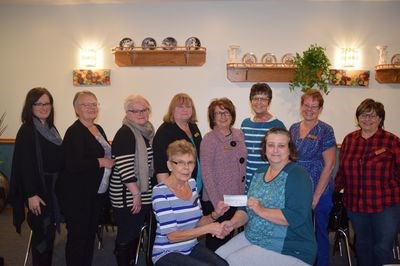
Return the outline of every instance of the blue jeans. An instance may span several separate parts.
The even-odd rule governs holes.
[[[348,211],[348,216],[352,223],[356,236],[355,246],[357,254],[357,259],[360,266],[372,266],[395,263],[393,256],[392,249],[394,244],[394,240],[398,232],[398,225],[400,221],[400,204],[384,209],[384,211],[379,213],[361,213]]]
[[[315,219],[315,224],[317,245],[318,249],[317,250],[317,266],[329,266],[329,250],[330,248],[328,227],[330,212],[332,208],[333,203],[332,202],[332,189],[327,187],[327,191],[322,194],[318,203],[314,211]]]
[[[198,243],[193,249],[189,255],[185,255],[175,252],[169,253],[160,258],[156,263],[155,266],[188,266],[186,265],[195,266],[230,266],[227,262],[216,254],[202,245],[202,244]]]

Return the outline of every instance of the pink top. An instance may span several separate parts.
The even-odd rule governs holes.
[[[211,201],[215,209],[217,202],[219,201],[223,201],[223,195],[233,195],[244,194],[244,184],[246,173],[246,166],[247,152],[244,140],[244,135],[240,129],[231,128],[232,134],[225,136],[215,129],[207,133],[204,137],[201,143],[200,154],[200,159],[202,179],[204,184],[203,193],[203,201]]]

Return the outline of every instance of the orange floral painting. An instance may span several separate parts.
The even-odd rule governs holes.
[[[74,70],[73,73],[73,85],[76,86],[94,86],[92,85],[103,86],[110,85],[110,70],[108,69],[100,69],[92,70],[84,69],[80,69],[78,70]]]
[[[331,69],[330,72],[331,76],[330,78],[330,82],[332,85],[343,86],[368,86],[369,82],[370,72],[365,70],[351,70],[335,69]]]

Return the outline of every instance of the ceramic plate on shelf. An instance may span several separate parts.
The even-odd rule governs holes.
[[[120,42],[119,45],[119,46],[121,50],[130,50],[134,48],[134,43],[132,39],[128,37],[123,38]]]
[[[197,49],[201,47],[201,43],[200,40],[196,37],[191,37],[186,40],[185,45],[186,49],[190,50],[193,49]]]
[[[255,64],[257,63],[257,59],[255,55],[252,53],[246,53],[242,58],[242,63],[247,64]]]
[[[177,45],[177,42],[175,38],[171,37],[169,37],[165,38],[162,42],[162,46],[164,50],[172,50],[176,49]]]
[[[261,63],[262,63],[266,65],[272,65],[276,63],[277,61],[276,56],[274,54],[270,53],[266,53],[262,56]]]
[[[152,50],[156,49],[157,44],[154,38],[149,37],[145,38],[142,42],[142,49],[147,50]]]
[[[391,64],[395,65],[396,67],[400,67],[400,54],[395,54],[391,59]]]
[[[282,58],[281,61],[284,66],[293,66],[294,64],[294,62],[295,58],[293,54],[289,53],[285,54]]]

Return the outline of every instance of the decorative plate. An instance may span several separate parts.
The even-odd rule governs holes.
[[[152,50],[156,49],[157,44],[155,40],[156,39],[150,38],[152,37],[149,37],[145,38],[142,42],[142,49],[147,50]]]
[[[190,50],[193,49],[197,49],[201,47],[201,43],[200,40],[196,37],[191,37],[186,40],[185,45],[186,49]]]
[[[252,53],[246,53],[242,58],[242,63],[247,64],[255,64],[257,63],[257,59],[255,55]]]
[[[398,66],[400,66],[400,54],[395,54],[391,59],[391,64]]]
[[[262,57],[261,62],[264,64],[268,65],[272,65],[276,63],[277,61],[277,60],[275,55],[271,53],[265,53]]]
[[[134,43],[132,39],[127,37],[126,37],[122,39],[119,44],[121,50],[129,50],[133,49],[134,45]]]
[[[175,38],[171,37],[169,37],[165,38],[162,42],[162,46],[164,50],[172,50],[176,49],[177,45],[177,42]]]
[[[293,54],[289,53],[288,53],[284,55],[283,56],[281,60],[283,65],[288,66],[292,66],[294,65],[295,57]]]

